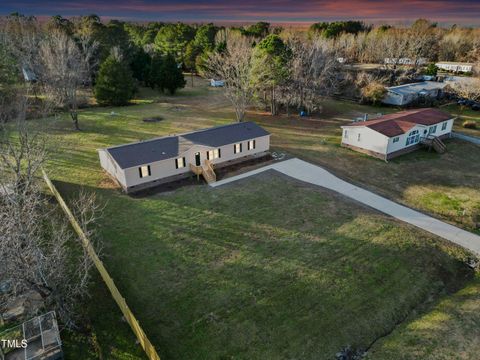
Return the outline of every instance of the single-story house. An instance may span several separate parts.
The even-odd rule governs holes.
[[[224,80],[219,80],[211,79],[210,82],[210,86],[215,87],[223,87],[225,84]]]
[[[439,62],[435,64],[439,69],[452,72],[472,72],[474,65],[473,63],[457,62]]]
[[[417,109],[404,111],[391,114],[384,115],[376,119],[356,122],[343,126],[342,142],[342,146],[379,158],[386,161],[395,157],[415,150],[428,140],[436,139],[439,140],[450,136],[455,118],[451,115],[440,110],[432,108]]]
[[[401,106],[406,105],[422,97],[439,98],[442,94],[442,90],[447,84],[433,81],[421,81],[423,82],[418,82],[396,86],[386,87],[387,93],[385,97],[382,101],[385,105],[386,104]]]
[[[253,122],[240,122],[186,133],[106,148],[99,150],[100,163],[104,170],[116,180],[127,193],[136,191],[196,174],[204,176],[207,181],[215,181],[215,174],[213,169],[254,158],[266,155],[269,150],[270,140],[270,134],[261,127]]]

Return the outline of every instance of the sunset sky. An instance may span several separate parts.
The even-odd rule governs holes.
[[[216,0],[212,1],[194,0],[181,1],[157,0],[0,0],[0,14],[4,15],[17,11],[27,15],[48,16],[59,14],[65,16],[70,16],[95,13],[105,18],[115,18],[127,20],[189,21],[194,22],[214,21],[219,22],[248,22],[262,20],[281,23],[304,23],[348,19],[357,19],[369,22],[409,22],[422,16],[444,24],[480,25],[480,0],[460,0],[456,1],[436,0],[393,0],[388,1],[374,0],[270,0]]]

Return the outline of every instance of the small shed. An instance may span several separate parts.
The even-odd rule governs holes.
[[[23,67],[22,68],[22,73],[25,81],[28,82],[32,82],[32,83],[37,81],[37,77],[33,71],[29,68],[25,66]]]
[[[224,80],[219,80],[211,79],[210,82],[210,86],[215,87],[223,87],[225,84]]]

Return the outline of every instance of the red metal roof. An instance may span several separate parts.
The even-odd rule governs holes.
[[[377,119],[354,123],[346,126],[366,126],[386,136],[391,137],[397,136],[405,133],[418,124],[428,126],[432,125],[451,119],[451,115],[440,110],[432,108],[424,108],[420,109],[408,110],[390,114],[384,115]]]

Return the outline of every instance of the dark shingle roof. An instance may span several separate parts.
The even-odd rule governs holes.
[[[377,119],[361,122],[357,122],[346,126],[365,126],[380,133],[389,137],[397,136],[406,133],[417,124],[428,126],[436,124],[453,118],[454,117],[440,110],[432,108],[422,108],[424,109],[419,109],[403,111],[391,114],[384,115]]]
[[[185,151],[185,144],[191,142],[193,146],[194,144],[212,147],[218,147],[267,135],[270,135],[265,129],[252,122],[241,122],[192,132],[175,136],[163,137],[141,142],[122,145],[111,147],[106,149],[122,169],[138,166],[175,157]]]

